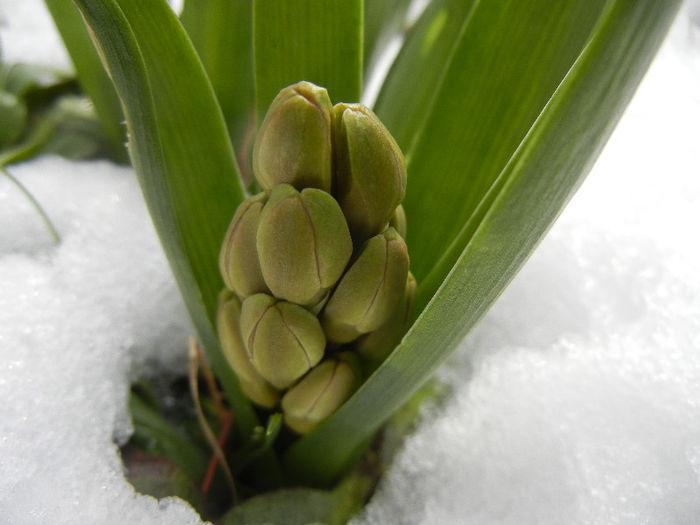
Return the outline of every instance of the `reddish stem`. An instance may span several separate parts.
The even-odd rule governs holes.
[[[221,428],[218,440],[219,447],[223,449],[225,443],[232,426],[234,418],[233,412],[229,410],[225,410],[223,416],[221,424]],[[219,460],[216,453],[212,453],[212,455],[204,478],[202,483],[201,490],[203,494],[207,494],[211,486]]]

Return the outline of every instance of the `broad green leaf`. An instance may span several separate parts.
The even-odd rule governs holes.
[[[83,90],[92,101],[104,132],[110,143],[113,155],[116,160],[127,163],[128,159],[125,147],[126,137],[123,125],[123,116],[118,98],[111,81],[106,73],[98,55],[94,48],[79,12],[73,3],[65,0],[45,0],[45,4],[49,10],[66,48],[75,67],[79,82]]]
[[[241,165],[246,152],[244,145],[245,136],[253,117],[254,105],[254,94],[252,48],[252,0],[187,0],[185,4],[180,19],[198,53],[213,87],[226,121],[235,148]]]
[[[356,102],[360,100],[362,79],[362,0],[318,0],[301,2],[284,0],[254,0],[253,23],[255,84],[256,92],[256,108],[259,123],[271,102],[282,88],[302,80],[309,81],[326,88],[333,102]]]
[[[220,520],[222,525],[281,524],[288,525],[305,525],[315,523],[327,525],[339,525],[347,523],[352,516],[360,510],[373,486],[374,481],[369,474],[358,471],[349,476],[332,491],[318,490],[307,488],[284,489],[254,497],[234,508]]]
[[[374,110],[388,128],[401,147],[406,156],[409,152],[418,130],[428,117],[429,111],[446,70],[453,64],[452,56],[462,30],[471,15],[477,0],[433,0],[410,31],[386,78],[375,104]],[[417,82],[412,78],[416,71],[420,71],[423,78],[430,78],[432,82]],[[414,181],[409,179],[410,185]]]
[[[223,286],[217,265],[219,247],[231,217],[243,196],[233,152],[221,113],[202,66],[184,31],[165,1],[116,0],[75,0],[91,29],[122,102],[130,136],[130,151],[148,207],[186,304],[214,370],[224,386],[237,421],[237,428],[246,440],[251,434],[257,420],[251,406],[239,390],[237,380],[221,354],[213,325],[217,294]]]
[[[411,269],[420,284],[436,263],[436,256],[448,247],[501,171],[579,54],[604,6],[605,0],[520,1],[514,0],[468,2],[448,0],[428,13],[394,68],[376,108],[380,118],[385,119],[390,130],[398,135],[407,158],[408,181],[405,205],[408,221],[408,244],[411,256]],[[415,56],[427,69],[412,69],[408,63]],[[416,71],[421,71],[421,77],[438,80],[427,84],[415,82]],[[443,277],[450,270],[453,260],[442,266]],[[455,41],[456,20],[461,16],[462,22]],[[441,70],[439,63],[442,56],[449,57]]]
[[[268,523],[273,524],[298,525],[306,525],[310,523],[328,523],[328,517],[332,514],[336,501],[332,492],[301,488],[286,489],[254,497],[236,507],[221,520],[222,525],[244,525]]]
[[[659,45],[681,1],[645,1],[613,0],[608,2],[587,43],[503,170],[473,224],[462,232],[468,240],[453,268],[398,347],[352,398],[314,432],[303,438],[291,447],[286,458],[288,466],[301,478],[317,484],[328,483],[335,479],[361,450],[360,446],[433,372],[444,361],[502,291],[534,248],[589,170],[627,104]],[[476,125],[466,121],[463,126]]]

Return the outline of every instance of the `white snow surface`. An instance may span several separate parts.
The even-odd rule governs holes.
[[[184,340],[190,331],[185,313],[152,226],[132,171],[103,162],[70,162],[57,157],[45,157],[11,169],[45,207],[62,235],[61,244],[55,247],[37,215],[24,198],[5,178],[0,179],[0,400],[0,524],[71,524],[83,522],[106,524],[188,524],[201,522],[190,506],[176,499],[161,501],[137,495],[123,476],[120,455],[114,441],[125,442],[131,430],[126,404],[130,378],[156,359],[172,370],[186,355]]]
[[[7,63],[24,62],[49,67],[53,67],[60,71],[73,71],[73,65],[48,11],[44,6],[42,0],[0,0],[0,47],[2,60]]]
[[[700,524],[700,215],[700,32],[689,24],[692,12],[685,10],[592,173],[520,274],[439,374],[454,390],[442,406],[425,409],[418,429],[408,439],[363,515],[352,524]],[[63,237],[55,246],[33,209],[16,188],[0,176],[0,400],[0,524],[197,524],[201,522],[189,505],[173,497],[159,501],[136,493],[124,478],[117,445],[127,439],[131,429],[126,404],[129,382],[145,369],[182,370],[186,336],[192,332],[131,170],[102,162],[73,162],[46,156],[10,169],[45,207]],[[2,25],[8,6],[41,2],[0,0],[0,35],[7,58],[16,41]],[[64,55],[55,45],[39,53],[56,53],[48,59],[58,64]]]

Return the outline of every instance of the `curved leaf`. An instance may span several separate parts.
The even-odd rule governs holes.
[[[332,515],[336,502],[335,494],[326,491],[301,488],[285,489],[254,497],[237,506],[221,520],[222,525],[244,525],[270,523],[270,524],[305,525],[311,523],[328,523],[328,518]]]
[[[603,8],[605,0],[582,0],[540,1],[503,0],[499,2],[448,0],[431,8],[396,63],[377,104],[377,113],[398,136],[407,158],[408,182],[404,204],[408,220],[408,238],[412,271],[420,284],[435,265],[435,254],[441,254],[454,239],[505,165],[579,54]],[[420,71],[420,76],[437,79],[428,85],[410,81]],[[414,56],[425,69],[412,69]],[[441,267],[444,277],[452,265],[446,264]]]
[[[391,132],[404,153],[408,154],[415,139],[417,131],[429,115],[429,109],[442,82],[446,70],[450,67],[454,50],[458,43],[460,35],[474,9],[477,0],[432,0],[422,15],[408,33],[405,42],[391,67],[376,101],[374,110]],[[424,78],[435,79],[431,82],[412,82],[418,70]],[[413,172],[409,184],[413,182]]]
[[[317,490],[306,488],[283,489],[254,497],[234,508],[220,520],[222,525],[282,524],[287,525],[303,525],[315,523],[329,525],[339,525],[347,523],[352,516],[360,510],[374,484],[370,476],[361,472],[355,472],[349,476],[332,491]]]
[[[293,445],[286,455],[287,466],[301,478],[321,485],[333,481],[361,450],[360,446],[431,374],[444,361],[502,291],[532,251],[590,168],[632,95],[672,20],[681,1],[651,0],[647,1],[611,0],[606,6],[587,44],[501,174],[474,225],[466,233],[467,243],[451,271],[402,342],[353,397],[315,431]]]
[[[243,195],[232,150],[221,113],[208,80],[192,46],[174,14],[164,1],[116,0],[75,0],[94,35],[96,44],[122,101],[130,137],[129,149],[150,212],[184,299],[212,366],[224,386],[243,436],[250,436],[257,420],[249,403],[239,390],[237,381],[220,352],[214,327],[217,294],[223,286],[217,265],[219,247],[229,222]]]
[[[238,154],[245,153],[242,149],[245,136],[254,108],[254,92],[252,50],[252,0],[190,0],[185,2],[180,19],[206,70],[220,105],[234,145]]]
[[[104,132],[108,139],[115,159],[121,162],[126,162],[128,158],[125,146],[126,137],[125,130],[122,124],[123,116],[117,95],[111,82],[100,61],[99,57],[91,43],[90,38],[79,12],[73,3],[62,0],[45,0],[45,4],[49,10],[74,65],[80,85],[93,103]]]

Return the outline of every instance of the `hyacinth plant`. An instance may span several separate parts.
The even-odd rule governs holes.
[[[413,409],[426,394],[425,383],[508,284],[586,175],[632,95],[676,13],[681,0],[496,0],[431,0],[417,19],[409,19],[405,0],[212,0],[186,1],[179,16],[162,0],[45,0],[74,62],[80,88],[91,100],[101,127],[92,142],[74,133],[57,151],[125,160],[123,120],[128,134],[128,154],[197,333],[190,343],[192,401],[167,407],[157,380],[136,385],[130,404],[136,433],[124,456],[135,487],[155,494],[184,496],[206,517],[221,523],[341,523],[367,499]],[[22,130],[33,108],[22,99],[30,88],[5,71],[0,78],[0,111],[12,125],[0,128],[0,166],[48,149],[59,123],[76,122],[75,112],[42,113],[51,130]],[[361,105],[363,82],[393,34],[403,42],[371,108]],[[142,469],[156,455],[167,470]]]

